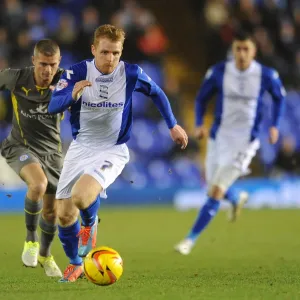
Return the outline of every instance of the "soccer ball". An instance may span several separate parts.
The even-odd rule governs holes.
[[[103,286],[112,284],[116,282],[121,276],[123,272],[123,262],[121,257],[118,252],[111,248],[102,246],[93,249],[90,251],[84,260],[84,272],[88,280],[97,285]]]

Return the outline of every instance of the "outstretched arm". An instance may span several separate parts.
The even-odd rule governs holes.
[[[170,130],[170,134],[173,140],[177,143],[182,145],[182,150],[186,147],[188,142],[188,138],[186,133],[178,124],[177,126],[177,121],[172,111],[170,103],[166,95],[160,87],[139,67],[138,73],[138,77],[137,82],[134,90],[140,92],[150,97],[158,109],[165,120],[167,125]]]

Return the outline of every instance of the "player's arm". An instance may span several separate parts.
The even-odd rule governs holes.
[[[195,117],[196,127],[201,127],[203,124],[203,120],[206,110],[208,102],[215,92],[216,90],[216,85],[215,74],[216,70],[213,67],[208,70],[206,74],[203,82],[197,94],[195,104]]]
[[[274,105],[273,106],[273,113],[272,126],[277,127],[278,129],[280,120],[283,114],[284,105],[286,93],[285,89],[283,86],[277,71],[273,70],[272,71],[270,78],[270,83],[268,91],[271,95],[273,100]]]
[[[270,81],[268,91],[271,95],[273,100],[273,107],[272,126],[270,129],[270,141],[273,145],[277,142],[279,135],[278,129],[280,120],[283,114],[285,100],[286,92],[284,87],[283,86],[279,76],[278,72],[274,70],[271,70]]]
[[[58,82],[56,86],[52,95],[51,100],[48,107],[48,112],[51,114],[55,114],[63,112],[67,109],[81,97],[84,87],[92,85],[86,80],[80,80],[84,78],[78,74],[71,68],[70,70],[66,70]]]
[[[72,92],[76,82],[74,80],[71,76],[72,76],[73,72],[73,70],[66,70],[62,75],[55,88],[52,95],[48,108],[48,112],[51,114],[55,114],[63,112],[75,102],[75,99],[72,98]]]
[[[177,126],[177,121],[172,111],[170,103],[166,95],[163,91],[139,66],[138,73],[138,77],[137,82],[135,87],[135,91],[143,93],[145,95],[150,97],[161,114],[166,122],[167,125],[170,130],[170,133],[173,140],[179,144],[181,144],[183,150],[187,145],[188,139],[187,135],[183,129],[178,125]]]
[[[177,123],[177,121],[172,111],[170,103],[166,95],[163,91],[145,72],[139,67],[138,72],[138,79],[135,87],[135,91],[143,93],[145,95],[150,97],[158,109],[165,120],[169,129],[173,128]]]
[[[0,71],[0,90],[13,90],[19,77],[21,70],[19,69],[11,69],[7,68],[9,69],[4,69]]]

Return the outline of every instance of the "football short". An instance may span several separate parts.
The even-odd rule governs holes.
[[[98,151],[94,149],[87,148],[83,146],[75,140],[73,140],[66,154],[62,171],[59,181],[56,196],[57,199],[63,199],[70,198],[72,189],[77,180],[84,174],[87,174],[91,176],[99,182],[103,189],[100,195],[102,198],[106,198],[106,190],[116,179],[118,177],[129,160],[129,152],[126,144],[116,145],[107,149]]]
[[[248,168],[260,145],[259,140],[255,140],[251,142],[246,142],[242,143],[237,140],[228,140],[224,141],[209,139],[207,147],[207,151],[205,164],[206,172],[206,180],[210,186],[213,185],[223,185],[227,188],[239,177],[245,175],[250,172]]]
[[[41,156],[40,155],[21,144],[17,144],[5,143],[5,141],[2,145],[1,154],[6,160],[7,164],[19,175],[22,168],[27,165],[31,163],[38,163],[42,168],[48,181],[47,189],[46,190],[46,194],[55,194],[56,192],[58,182],[63,163],[63,155],[59,152]]]

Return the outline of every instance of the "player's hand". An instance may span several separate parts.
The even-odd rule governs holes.
[[[176,125],[171,129],[170,130],[170,134],[173,141],[181,145],[181,149],[185,149],[188,143],[188,137],[185,131],[181,126],[177,125]]]
[[[270,127],[269,132],[269,140],[271,144],[276,144],[278,140],[279,136],[279,133],[278,128],[277,128],[273,126],[274,127]]]
[[[83,92],[83,89],[88,86],[90,86],[92,85],[90,81],[84,80],[77,82],[74,87],[72,93],[72,98],[76,101],[80,98]]]
[[[208,133],[207,129],[203,126],[198,126],[200,127],[196,127],[195,130],[195,135],[196,139],[200,140],[201,139],[207,137]]]

